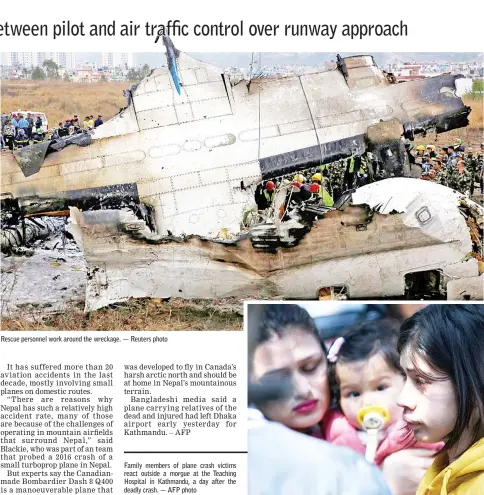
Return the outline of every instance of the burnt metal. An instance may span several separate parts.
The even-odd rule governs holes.
[[[70,136],[27,146],[23,148],[14,151],[13,154],[17,162],[25,177],[28,177],[39,172],[44,162],[46,156],[49,152],[58,151],[71,144],[75,144],[82,147],[90,145],[92,141],[91,135],[86,133],[81,133]]]
[[[337,161],[341,159],[348,158],[356,154],[361,154],[365,152],[366,146],[364,134],[356,136],[309,147],[268,157],[262,158],[259,160],[262,176],[264,180],[296,172],[323,164]]]
[[[422,116],[417,119],[404,122],[405,136],[410,138],[415,133],[423,133],[430,129],[435,129],[437,133],[444,132],[454,129],[464,127],[469,124],[468,116],[471,112],[471,108],[465,105],[460,97],[454,95],[450,95],[446,92],[440,92],[444,88],[450,88],[453,93],[456,89],[455,80],[465,77],[462,75],[443,75],[438,77],[427,78],[419,81],[420,92],[422,100],[431,107],[433,105],[445,105],[446,111],[437,115],[425,115],[425,107],[422,108]]]
[[[96,209],[119,209],[125,207],[129,207],[135,211],[141,211],[138,191],[136,183],[127,183],[108,186],[67,191],[48,197],[27,197],[22,199],[21,203],[21,210],[22,214],[29,214],[46,212],[51,211],[66,210],[70,206],[74,206],[84,211]]]

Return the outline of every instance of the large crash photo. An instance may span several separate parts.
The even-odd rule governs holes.
[[[334,55],[324,66],[265,70],[253,55],[246,70],[225,69],[180,51],[165,37],[164,64],[147,72],[139,81],[124,83],[124,106],[111,117],[74,114],[58,124],[49,117],[49,107],[17,110],[21,104],[6,108],[5,100],[16,102],[15,86],[2,93],[1,191],[2,195],[2,318],[9,321],[38,305],[39,312],[63,312],[72,297],[85,314],[131,300],[223,301],[238,307],[243,299],[412,299],[483,300],[482,236],[483,232],[482,54],[476,54],[473,63],[434,64],[424,76],[410,62],[379,67],[373,55]],[[80,68],[65,78],[80,76]]]

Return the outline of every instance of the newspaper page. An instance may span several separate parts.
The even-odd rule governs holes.
[[[1,144],[0,493],[142,494],[146,493],[272,495],[430,495],[464,489],[476,495],[483,485],[482,446],[483,412],[478,329],[482,329],[484,192],[483,96],[484,62],[477,1],[452,10],[432,4],[345,1],[338,5],[249,1],[239,5],[219,1],[161,4],[157,2],[42,5],[29,1],[0,7],[1,78],[0,82]],[[471,389],[467,404],[459,402],[466,386]],[[430,468],[436,455],[447,469]],[[469,476],[464,480],[454,473],[463,467]]]

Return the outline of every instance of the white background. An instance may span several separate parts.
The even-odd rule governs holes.
[[[131,1],[65,2],[54,4],[29,0],[21,2],[21,6],[16,2],[1,2],[0,23],[45,23],[51,25],[69,20],[74,23],[97,24],[109,23],[116,19],[117,27],[132,20],[143,27],[146,22],[163,24],[170,20],[178,19],[186,24],[193,25],[200,23],[236,23],[243,19],[247,29],[250,24],[336,24],[340,27],[344,24],[396,24],[402,21],[408,25],[408,37],[370,37],[360,40],[337,36],[331,41],[328,37],[288,38],[280,35],[276,37],[252,37],[247,34],[244,38],[206,38],[193,36],[185,38],[173,37],[174,45],[183,51],[242,52],[260,51],[285,52],[310,52],[355,51],[359,52],[392,51],[483,51],[484,45],[482,30],[481,2],[473,0],[464,3],[448,2],[425,2],[413,0],[387,0],[341,1],[337,2],[300,0],[293,2],[246,0],[240,2],[226,1]],[[0,37],[0,51],[52,51],[97,52],[106,51],[153,52],[164,51],[163,45],[145,36],[144,31],[138,37],[82,37],[60,38],[55,41],[50,37],[10,38]]]
[[[202,332],[81,332],[0,332],[0,335],[12,337],[65,336],[78,337],[82,335],[120,337],[121,343],[25,343],[21,344],[0,342],[0,371],[7,371],[7,364],[31,364],[35,363],[58,364],[114,364],[115,389],[93,388],[92,404],[98,401],[94,397],[106,395],[113,397],[114,419],[115,484],[113,493],[121,495],[124,489],[123,470],[124,462],[135,463],[173,463],[177,462],[204,463],[224,461],[238,463],[237,485],[209,487],[204,490],[198,486],[197,495],[222,495],[226,493],[237,495],[247,495],[247,454],[122,454],[126,451],[247,451],[247,426],[246,422],[247,400],[247,349],[245,332],[206,331]],[[202,395],[209,397],[225,394],[237,396],[238,412],[238,428],[197,429],[187,437],[175,436],[154,437],[138,436],[123,437],[122,404],[128,402],[123,393],[123,365],[129,363],[138,364],[203,363],[236,363],[238,387],[188,388],[184,389],[164,388],[151,391],[153,395],[176,395],[193,396]],[[168,343],[134,343],[128,340],[132,336],[168,337]],[[171,485],[158,486],[159,490]],[[226,422],[221,419],[221,427]]]

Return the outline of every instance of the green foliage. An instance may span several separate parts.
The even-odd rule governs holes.
[[[48,78],[51,79],[59,79],[58,69],[60,68],[58,66],[53,60],[49,59],[50,60],[45,60],[43,63],[43,67],[44,67]]]
[[[473,83],[472,88],[472,92],[484,92],[484,80],[480,79],[482,80],[474,80]]]
[[[32,72],[32,79],[35,80],[44,80],[46,79],[46,75],[44,71],[41,67],[35,67]]]
[[[151,72],[151,70],[148,64],[144,64],[144,66],[139,70],[132,68],[128,71],[127,77],[130,82],[139,82],[143,79],[149,76]]]

